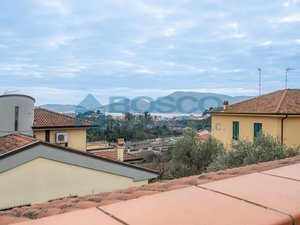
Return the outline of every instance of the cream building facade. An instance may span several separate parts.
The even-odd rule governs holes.
[[[0,209],[8,208],[22,205],[46,202],[55,199],[76,196],[92,194],[120,189],[147,184],[149,179],[157,178],[157,173],[154,171],[138,167],[128,164],[98,157],[78,150],[74,150],[45,142],[22,135],[9,135],[0,138],[0,153]],[[5,148],[3,146],[11,146]]]

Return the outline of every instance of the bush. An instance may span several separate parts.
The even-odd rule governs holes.
[[[217,156],[221,154],[224,150],[223,144],[214,138],[210,138],[206,140],[202,141],[197,140],[192,132],[186,132],[173,146],[171,150],[172,163],[171,166],[171,172],[172,176],[176,177],[180,177],[193,175],[198,174],[204,172],[207,168],[214,160]]]
[[[215,159],[209,166],[207,170],[210,171],[216,171],[246,165],[275,160],[282,159],[295,156],[299,154],[299,147],[289,148],[281,144],[279,140],[274,138],[270,135],[260,134],[253,142],[242,140],[231,144],[231,149],[218,155]]]

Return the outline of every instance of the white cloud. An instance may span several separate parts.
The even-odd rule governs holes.
[[[288,8],[292,6],[294,4],[299,2],[299,0],[286,0],[282,3],[283,7]]]
[[[46,42],[47,46],[51,48],[60,48],[58,47],[66,45],[70,44],[70,42],[74,39],[73,37],[63,36],[57,36],[52,38]]]
[[[136,71],[137,73],[144,74],[148,74],[149,75],[154,74],[154,72],[144,68],[145,69],[140,69]]]
[[[173,11],[172,10],[160,7],[148,4],[140,0],[134,2],[134,6],[139,10],[156,18],[157,19],[163,19],[167,16],[173,13]]]
[[[294,14],[296,15],[286,16],[282,17],[278,19],[278,22],[281,23],[295,23],[300,22],[300,14]]]
[[[0,43],[0,48],[7,48],[9,46],[1,44]]]
[[[264,41],[260,43],[259,42],[259,46],[271,46],[269,45],[273,44],[273,42],[269,40],[268,41]]]
[[[167,28],[162,32],[163,36],[170,37],[175,35],[176,33],[176,29],[172,27],[168,27],[170,28]]]
[[[231,23],[227,24],[227,27],[230,28],[234,30],[239,30],[240,26],[240,24],[236,22]]]
[[[90,93],[96,97],[102,105],[109,103],[109,98],[115,96],[122,96],[130,98],[134,98],[140,96],[148,96],[154,100],[159,97],[166,96],[174,92],[179,91],[193,92],[212,93],[227,94],[232,96],[245,95],[253,95],[257,94],[257,90],[248,88],[238,88],[230,87],[226,88],[222,87],[206,88],[201,88],[197,89],[193,88],[189,89],[188,88],[170,89],[159,89],[151,88],[147,89],[143,88],[109,88],[93,89],[79,90],[77,89],[55,88],[39,86],[32,86],[24,87],[15,85],[17,86],[0,86],[0,93],[3,93],[7,90],[11,91],[18,90],[20,94],[26,94],[31,96],[36,99],[36,106],[53,103],[60,104],[78,104]]]
[[[66,63],[62,65],[53,65],[55,66],[42,65],[26,63],[14,63],[10,64],[4,63],[0,64],[0,76],[16,76],[29,78],[33,77],[37,78],[52,77],[59,77],[68,79],[69,78],[73,78],[80,72],[86,68],[87,68],[87,64],[77,63],[73,62],[75,63]]]
[[[70,10],[63,1],[64,0],[38,0],[38,3],[44,7],[45,7],[53,11],[65,16],[70,14]]]
[[[241,39],[246,37],[246,35],[242,33],[236,33],[238,34],[233,34],[231,37],[235,39]]]
[[[170,49],[175,49],[177,47],[174,45],[168,45],[167,48]]]
[[[121,54],[122,53],[127,56],[133,57],[137,55],[132,51],[127,49],[123,49],[125,50],[121,50]]]

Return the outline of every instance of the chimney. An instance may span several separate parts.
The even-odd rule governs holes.
[[[226,110],[228,109],[229,102],[228,101],[224,101],[223,104],[223,109]]]
[[[121,138],[117,140],[117,160],[123,162],[124,160],[124,154],[125,144],[125,140],[122,138]]]

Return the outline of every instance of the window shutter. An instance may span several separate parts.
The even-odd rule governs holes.
[[[239,140],[239,122],[235,121],[233,123],[233,139],[235,140]]]
[[[254,138],[258,136],[260,132],[261,134],[262,131],[262,123],[254,123]]]

